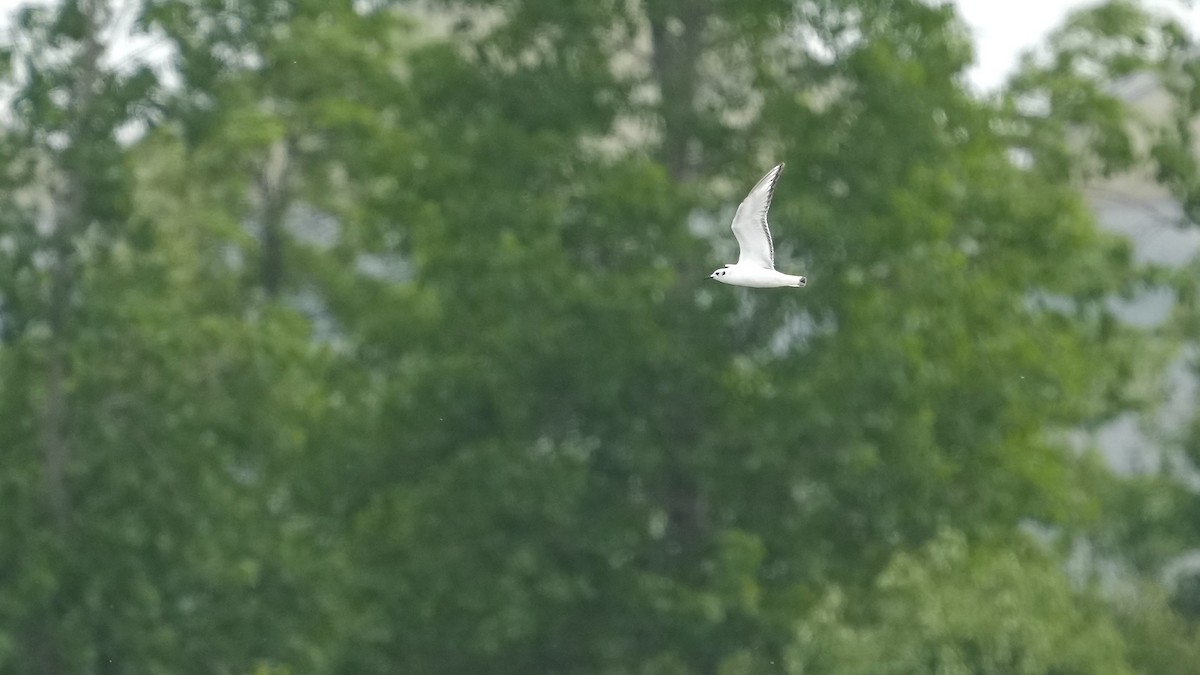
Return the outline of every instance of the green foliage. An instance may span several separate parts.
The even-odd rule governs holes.
[[[1131,174],[1156,185],[1180,206],[1180,216],[1162,224],[1166,227],[1194,228],[1200,225],[1197,197],[1200,192],[1200,150],[1195,133],[1200,117],[1200,55],[1195,34],[1172,20],[1152,14],[1138,4],[1124,0],[1105,3],[1076,14],[1050,39],[1047,52],[1042,59],[1029,58],[1013,82],[1008,103],[1013,111],[1032,100],[1041,104],[1035,114],[1018,115],[1034,140],[1047,131],[1055,136],[1070,128],[1074,142],[1057,146],[1033,141],[1035,162],[1041,166],[1097,169],[1106,174]],[[1104,522],[1098,537],[1111,555],[1141,571],[1160,574],[1180,556],[1193,551],[1200,539],[1195,516],[1200,503],[1191,474],[1200,463],[1200,453],[1196,452],[1199,425],[1194,420],[1181,436],[1158,434],[1169,446],[1160,473],[1111,486],[1105,493],[1112,516]],[[1176,300],[1173,318],[1158,330],[1156,350],[1168,345],[1175,357],[1190,362],[1199,325],[1196,301],[1199,261],[1193,260],[1177,270],[1160,270],[1146,281],[1173,291]],[[1176,607],[1187,607],[1188,586],[1198,577],[1185,570],[1178,583]],[[1122,90],[1137,86],[1150,95],[1144,109],[1122,97]]]
[[[1065,25],[1051,36],[1042,54],[1027,54],[1005,93],[1006,104],[1028,139],[1028,148],[1037,164],[1061,176],[1084,177],[1097,174],[1108,175],[1127,170],[1143,159],[1146,149],[1137,147],[1132,113],[1114,89],[1121,80],[1156,69],[1156,65],[1187,49],[1188,35],[1179,25],[1147,13],[1136,1],[1116,0],[1073,13]]]
[[[1186,624],[1160,601],[1128,612],[1068,586],[1056,559],[1014,543],[1030,521],[1070,534],[1110,518],[1118,486],[1066,434],[1134,407],[1123,384],[1148,365],[1146,337],[1112,319],[1107,300],[1144,282],[1125,243],[1098,233],[1070,179],[1076,160],[1065,151],[1070,124],[1116,122],[1098,95],[1045,120],[1018,116],[1016,103],[977,101],[961,85],[972,50],[952,10],[914,1],[436,2],[431,16],[391,3],[164,0],[145,3],[138,26],[164,36],[179,86],[159,88],[148,70],[118,71],[86,56],[108,4],[79,2],[25,14],[16,35],[31,56],[63,48],[81,60],[65,67],[29,56],[5,167],[0,216],[0,442],[14,457],[0,472],[1,670],[58,672],[631,673],[871,672],[881,658],[896,672],[1135,672],[1158,653],[1186,654]],[[732,256],[727,220],[752,179],[774,160],[789,163],[772,211],[780,265],[813,280],[803,293],[753,293],[705,284],[706,273]],[[59,176],[81,201],[49,247],[36,221]],[[88,106],[61,95],[92,68],[98,78]],[[49,489],[55,447],[68,448],[61,504]],[[57,279],[73,309],[48,329]],[[1121,15],[1082,22],[1080,30],[1111,31]],[[141,122],[147,133],[121,144],[116,130]],[[1015,144],[1034,154],[1032,169],[1009,160]],[[1103,150],[1112,166],[1128,160],[1119,141]],[[1066,85],[1029,75],[1030,93]]]
[[[1138,672],[1128,662],[1116,625],[1100,611],[1099,603],[1085,599],[1073,590],[1056,562],[1026,550],[971,551],[962,535],[943,533],[916,555],[899,555],[866,594],[852,600],[834,591],[796,628],[796,639],[788,652],[786,672],[807,674],[836,673],[840,675],[944,673],[948,675],[1123,674]]]

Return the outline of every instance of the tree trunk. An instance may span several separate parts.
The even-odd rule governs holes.
[[[706,0],[678,0],[671,2],[660,0],[647,0],[647,11],[650,28],[653,73],[661,95],[660,109],[662,118],[663,134],[659,158],[675,180],[683,180],[694,173],[697,164],[696,129],[696,100],[698,76],[698,63],[703,47],[703,34],[711,8]]]
[[[61,182],[46,210],[54,228],[50,241],[51,262],[49,287],[46,299],[46,317],[49,333],[46,349],[45,385],[41,408],[40,443],[43,467],[43,482],[47,508],[53,523],[63,535],[68,529],[71,509],[67,476],[71,455],[68,427],[68,407],[66,383],[70,373],[69,335],[71,302],[76,282],[74,235],[81,215],[82,207],[77,176],[65,171],[59,178]]]
[[[260,204],[260,248],[260,283],[269,297],[276,298],[282,289],[285,270],[285,253],[284,220],[290,201],[288,178],[290,163],[290,142],[284,138],[271,145],[258,181]]]
[[[75,239],[85,226],[85,177],[80,172],[86,170],[73,160],[79,145],[88,143],[87,127],[98,92],[100,64],[104,49],[99,40],[99,28],[104,22],[108,9],[102,0],[93,0],[79,4],[81,18],[80,47],[75,62],[71,88],[70,112],[71,117],[69,145],[56,160],[59,186],[54,195],[54,206],[50,212],[53,223],[50,245],[52,260],[51,276],[47,302],[47,319],[50,334],[47,349],[46,382],[41,419],[41,442],[46,498],[54,522],[65,534],[70,518],[70,503],[67,476],[71,455],[68,427],[69,409],[66,382],[70,374],[69,337],[71,318],[71,305],[77,284]]]
[[[106,23],[109,9],[103,0],[80,0],[78,7],[80,19],[79,48],[74,60],[67,113],[70,117],[67,135],[67,147],[59,153],[52,153],[51,179],[56,185],[49,196],[53,203],[47,211],[53,226],[47,246],[50,254],[49,283],[46,298],[46,317],[49,334],[46,347],[44,395],[40,407],[40,444],[46,505],[51,521],[65,544],[70,538],[72,515],[69,475],[73,449],[70,431],[70,403],[67,385],[71,372],[72,305],[75,299],[79,279],[76,240],[88,225],[88,167],[81,165],[80,157],[88,154],[79,150],[95,141],[89,130],[101,83],[100,70],[104,48],[100,40],[100,27]],[[53,608],[47,608],[47,612],[32,631],[29,641],[39,674],[52,675],[68,672],[63,658],[57,617]]]

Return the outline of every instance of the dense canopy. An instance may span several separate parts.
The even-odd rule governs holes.
[[[1200,227],[1200,51],[1187,28],[1121,0],[1074,15],[999,93],[982,95],[966,84],[972,39],[951,4],[913,0],[428,0],[56,0],[15,10],[0,56],[8,112],[0,121],[0,673],[370,673],[643,675],[1189,673],[1200,660],[1200,577],[1177,561],[1199,545],[1200,414],[1174,434],[1154,425],[1169,369],[1200,334],[1199,267],[1168,269],[1140,263],[1131,241],[1100,228],[1084,191],[1089,180],[1134,171],[1182,204],[1176,228]],[[747,188],[777,162],[788,163],[770,210],[778,267],[809,277],[806,289],[751,290],[714,284],[706,275],[735,256],[728,222]],[[1158,473],[1119,475],[1100,459],[1092,431],[1140,415],[1153,427],[1135,451],[1164,458]],[[1110,85],[1134,73],[1152,73],[1173,105],[1165,119],[1144,121]],[[1156,289],[1175,298],[1170,319],[1149,327],[1121,321],[1119,304]]]

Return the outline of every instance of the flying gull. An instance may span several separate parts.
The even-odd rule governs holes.
[[[728,264],[712,273],[710,278],[729,285],[759,288],[792,287],[805,287],[806,277],[785,274],[775,270],[773,245],[767,219],[767,215],[778,179],[784,167],[782,162],[768,172],[754,187],[738,207],[732,222],[732,229],[739,246],[740,254],[736,264]]]

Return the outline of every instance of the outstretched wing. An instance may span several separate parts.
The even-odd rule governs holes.
[[[767,215],[776,185],[785,164],[781,163],[764,175],[738,207],[732,222],[732,229],[740,248],[738,265],[747,264],[774,270],[773,245],[767,221]]]

